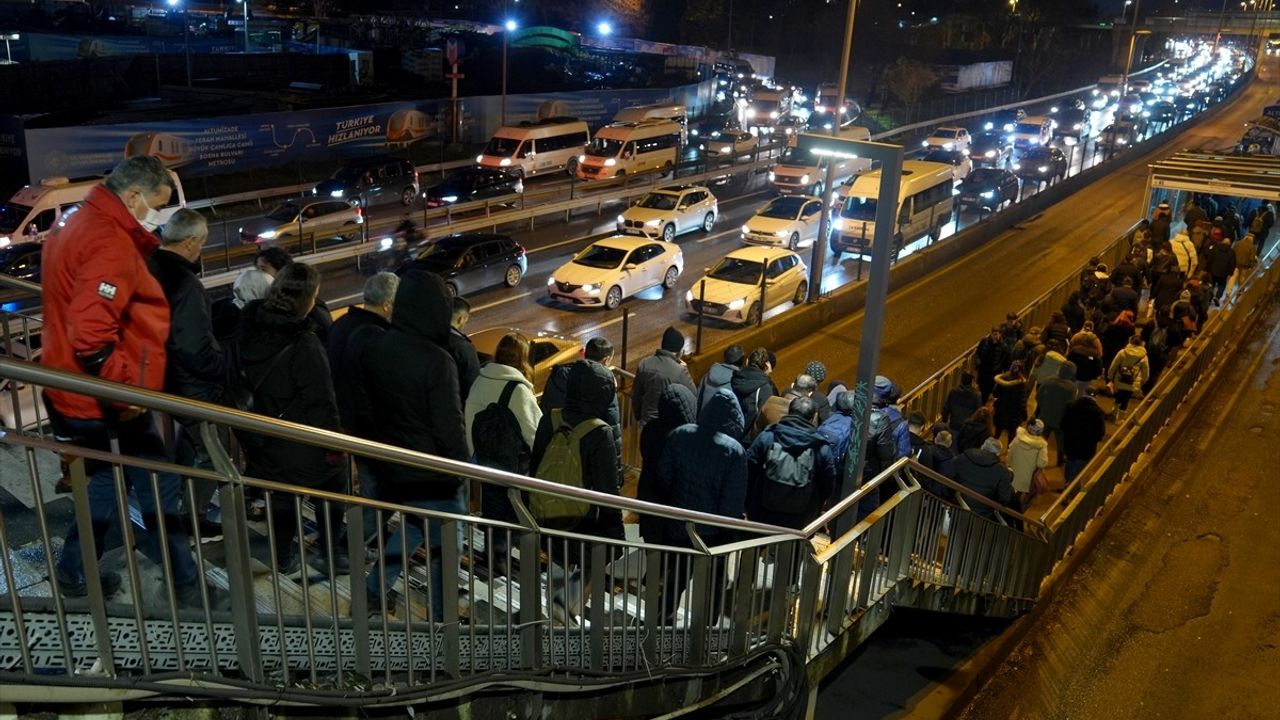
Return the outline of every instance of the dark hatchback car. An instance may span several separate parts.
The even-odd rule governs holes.
[[[440,183],[428,189],[425,194],[427,207],[441,207],[447,205],[517,195],[523,192],[523,182],[519,177],[501,170],[482,168],[465,168],[453,172]]]
[[[312,190],[312,196],[339,199],[366,207],[393,202],[398,202],[406,206],[411,205],[420,192],[419,177],[415,167],[409,160],[383,159],[352,160],[346,164],[330,178],[319,183]]]
[[[476,291],[501,284],[514,288],[520,283],[527,270],[526,250],[507,235],[482,233],[453,235],[426,242],[410,249],[408,257],[402,262],[396,272],[401,275],[411,270],[420,270],[437,274],[445,281],[447,290],[451,296],[466,295]]]
[[[997,210],[1006,202],[1015,202],[1019,193],[1019,180],[1012,172],[1003,169],[982,167],[974,169],[971,173],[957,188],[957,204],[961,207],[975,207],[981,210]]]
[[[42,244],[33,242],[23,242],[0,248],[0,273],[23,280],[39,283],[41,276],[41,256]]]
[[[1007,132],[988,131],[973,136],[970,144],[969,155],[975,166],[981,164],[999,167],[1004,165],[1010,158],[1012,151],[1012,144],[1008,139]]]
[[[1046,146],[1033,147],[1024,153],[1013,166],[1013,171],[1018,177],[1035,182],[1052,182],[1060,180],[1066,177],[1068,166],[1068,160],[1060,148]]]
[[[1057,123],[1054,129],[1054,134],[1059,137],[1072,137],[1078,140],[1088,137],[1091,133],[1090,112],[1083,109],[1069,108],[1055,115]]]

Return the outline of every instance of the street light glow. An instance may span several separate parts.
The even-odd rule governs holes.
[[[599,22],[596,28],[597,33],[603,36],[609,36],[612,32],[612,28],[610,23],[606,22]]]
[[[167,4],[171,7],[175,7],[179,4],[180,0],[167,0]]]
[[[518,27],[517,22],[513,19],[508,19],[505,23],[505,29],[509,32],[515,31]]]

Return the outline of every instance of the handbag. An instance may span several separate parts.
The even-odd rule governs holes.
[[[1050,491],[1049,480],[1043,468],[1037,468],[1033,473],[1030,485],[1030,490],[1033,495],[1037,495]]]

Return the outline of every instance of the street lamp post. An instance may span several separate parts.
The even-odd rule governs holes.
[[[238,0],[242,4],[243,12],[244,53],[250,53],[249,23],[249,4],[248,0]]]
[[[809,285],[809,302],[816,302],[822,295],[822,280],[824,276],[824,250],[830,231],[831,203],[834,190],[835,169],[836,161],[828,158],[822,189],[822,202],[818,236],[814,243],[812,251]],[[858,0],[849,0],[840,71],[837,81],[837,94],[831,131],[831,136],[838,137],[842,126],[842,115],[844,111],[854,26]]]
[[[1137,26],[1141,0],[1136,1],[1131,27],[1131,34],[1126,63],[1124,73],[1122,77],[1121,92],[1122,98],[1128,94],[1129,90],[1128,85],[1129,75],[1131,70],[1137,35],[1142,34],[1147,35],[1151,34],[1151,30],[1146,30],[1138,31]]]
[[[508,40],[509,34],[517,29],[518,25],[514,19],[507,19],[504,24],[502,51],[502,73],[501,96],[501,109],[500,113],[502,126],[506,126],[506,109],[508,77]]]
[[[187,6],[183,3],[182,8],[183,30],[185,54],[186,76],[186,83],[187,87],[192,87],[192,66],[191,51],[189,31],[189,18]],[[181,0],[167,0],[167,4],[171,7],[175,7],[181,3]]]
[[[21,36],[16,32],[3,34],[3,37],[5,44],[7,64],[12,64],[12,60],[10,42],[19,40]]]

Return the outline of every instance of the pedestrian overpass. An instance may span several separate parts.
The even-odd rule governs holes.
[[[0,505],[0,678],[5,702],[39,709],[91,702],[149,701],[177,705],[200,701],[361,709],[408,707],[432,717],[674,717],[689,709],[749,708],[764,717],[802,717],[810,710],[818,682],[900,606],[995,617],[1014,617],[1034,605],[1083,531],[1108,511],[1108,504],[1178,409],[1253,320],[1255,307],[1275,295],[1280,276],[1274,247],[1236,296],[1166,370],[1155,389],[1115,428],[1094,460],[1047,510],[1033,517],[1004,508],[907,460],[901,460],[801,530],[787,529],[560,486],[316,429],[50,369],[18,358],[15,348],[37,345],[39,318],[7,313],[0,383],[9,402],[1,444],[5,491],[21,501]],[[123,490],[123,468],[139,468],[153,485],[164,470],[181,474],[190,493],[203,483],[217,486],[223,510],[223,537],[202,537],[194,515],[192,549],[210,588],[197,607],[180,607],[167,578],[171,559],[130,552],[142,519],[127,500],[117,503],[123,537],[108,538],[104,566],[122,571],[126,588],[104,599],[92,566],[87,598],[64,598],[50,578],[69,517],[88,531],[87,513],[50,500],[59,452],[69,457],[76,505],[85,507],[84,461],[110,463]],[[516,523],[432,512],[241,476],[227,429],[312,445],[380,462],[444,472],[507,487],[519,519]],[[215,470],[193,470],[121,454],[61,446],[43,429],[39,388],[54,387],[197,419],[213,451]],[[350,557],[365,557],[366,518],[441,532],[437,557],[420,552],[391,598],[364,593],[364,562],[347,572],[313,570],[287,577],[273,561],[277,545],[305,535],[304,561],[334,556],[315,525],[327,507],[344,513]],[[678,546],[586,536],[537,525],[526,504],[529,493],[557,494],[627,514],[662,518],[686,529],[688,542]],[[904,405],[933,419],[966,366],[962,355],[902,399]],[[1078,282],[1074,273],[1021,312],[1026,325],[1043,325]],[[297,527],[280,527],[247,511],[247,496],[299,510]],[[376,534],[369,560],[413,551]],[[1122,236],[1101,257],[1113,267],[1129,246]],[[732,543],[708,546],[707,528],[733,533]],[[620,370],[623,417],[628,417],[627,374]],[[81,531],[86,558],[93,557],[93,533]],[[435,588],[429,569],[434,558],[444,579]],[[946,499],[924,489],[931,483],[948,491]],[[36,293],[34,285],[0,281]]]

